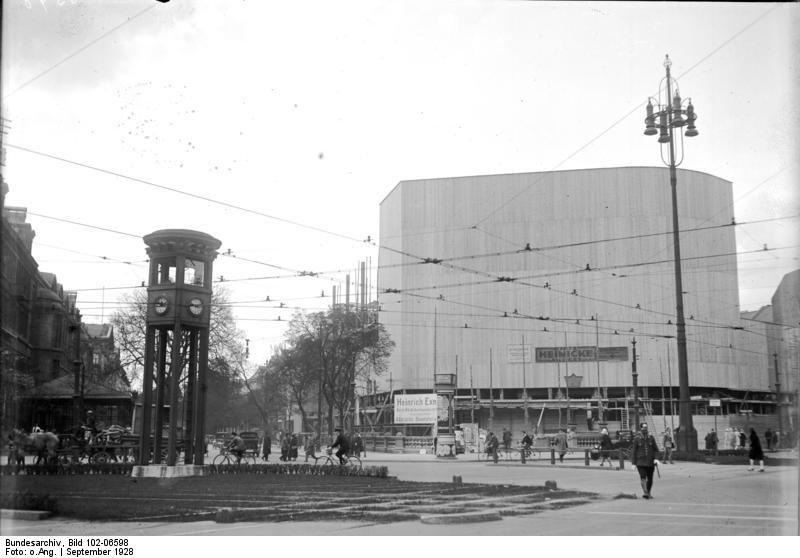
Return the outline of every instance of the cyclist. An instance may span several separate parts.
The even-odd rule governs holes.
[[[228,451],[236,456],[237,460],[237,464],[239,464],[245,452],[245,443],[243,439],[235,432],[231,432],[232,438],[228,445]]]
[[[350,444],[346,435],[342,432],[341,428],[336,428],[335,431],[337,434],[335,441],[329,448],[330,449],[338,448],[335,454],[341,464],[343,465],[347,463],[347,457],[350,451]]]

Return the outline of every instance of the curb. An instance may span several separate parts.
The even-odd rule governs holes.
[[[456,514],[428,515],[420,517],[420,522],[424,524],[432,524],[436,525],[449,524],[456,524],[471,523],[491,521],[498,521],[502,519],[499,512],[495,511],[491,512],[471,512]]]
[[[49,511],[33,510],[0,509],[0,518],[5,519],[30,520],[40,520],[49,518],[53,513]]]

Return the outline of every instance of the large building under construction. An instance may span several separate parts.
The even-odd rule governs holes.
[[[520,430],[537,426],[542,433],[570,423],[579,430],[596,429],[599,422],[625,429],[632,411],[632,359],[635,346],[639,393],[643,410],[658,429],[677,424],[678,385],[672,207],[668,170],[652,167],[628,167],[401,181],[381,203],[378,285],[380,317],[396,344],[387,373],[380,378],[382,392],[432,392],[435,374],[457,375],[456,422],[474,422],[485,428]],[[701,437],[716,420],[771,420],[775,415],[774,379],[763,326],[740,317],[732,182],[701,172],[678,169],[678,196],[689,379],[695,425]]]

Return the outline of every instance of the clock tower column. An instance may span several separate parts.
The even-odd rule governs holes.
[[[212,290],[212,266],[221,242],[205,233],[180,229],[167,229],[154,232],[144,237],[150,261],[146,317],[145,357],[143,378],[141,435],[139,445],[138,465],[149,465],[151,453],[154,465],[162,463],[162,451],[166,448],[166,465],[174,466],[182,448],[184,452],[184,463],[202,465],[204,458],[205,400]],[[179,414],[179,398],[182,382],[184,386],[184,417]],[[166,445],[164,449],[164,420],[168,422]]]

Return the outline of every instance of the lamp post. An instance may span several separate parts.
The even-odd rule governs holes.
[[[694,137],[699,135],[695,125],[696,115],[690,97],[685,109],[676,82],[670,75],[671,62],[667,54],[664,63],[666,74],[665,80],[666,96],[662,103],[661,95],[664,85],[659,86],[659,99],[649,98],[646,109],[645,128],[644,134],[649,136],[659,134],[658,141],[661,145],[661,154],[662,162],[669,167],[672,204],[674,267],[676,298],[676,315],[679,385],[679,426],[676,438],[678,449],[694,453],[697,449],[697,435],[693,425],[690,404],[690,397],[684,313],[677,192],[676,168],[683,162],[683,136],[679,133],[682,127],[687,126],[686,137]],[[676,161],[676,134],[680,139],[680,159]],[[668,145],[668,160],[664,156],[664,145]],[[676,93],[671,93],[674,85]],[[656,117],[659,123],[656,127]]]

